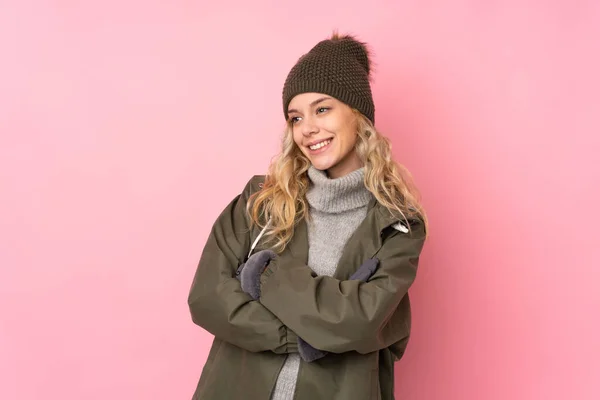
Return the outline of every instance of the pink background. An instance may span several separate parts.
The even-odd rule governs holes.
[[[337,27],[371,43],[376,64],[374,87],[378,127],[392,138],[397,158],[412,171],[422,191],[431,221],[431,236],[423,255],[419,277],[413,289],[414,328],[409,350],[397,367],[397,398],[417,400],[600,399],[600,261],[598,195],[600,180],[600,3],[596,1],[378,1],[278,2],[124,1],[89,2],[8,0],[0,3],[0,399],[190,399],[213,338],[190,321],[185,297],[212,221],[252,174],[263,173],[276,150],[283,123],[280,95],[285,76],[298,57]]]

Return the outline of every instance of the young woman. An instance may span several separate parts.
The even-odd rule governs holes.
[[[426,236],[427,219],[408,172],[392,160],[389,141],[374,129],[374,107],[370,85],[370,60],[366,45],[352,37],[335,35],[320,42],[300,58],[287,77],[283,91],[283,109],[287,122],[281,153],[270,166],[268,175],[253,177],[216,220],[202,254],[188,299],[193,321],[215,337],[193,399],[301,400],[336,399],[342,400],[394,399],[394,364],[404,353],[410,335],[410,306],[407,292],[415,278],[419,258]]]

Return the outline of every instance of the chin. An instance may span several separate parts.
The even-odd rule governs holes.
[[[326,171],[327,170],[334,166],[334,163],[328,162],[323,162],[315,161],[311,160],[311,165],[315,168],[322,171]]]

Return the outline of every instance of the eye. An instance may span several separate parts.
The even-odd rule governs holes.
[[[290,120],[291,124],[295,124],[300,121],[300,117],[296,116],[294,117],[290,117],[289,122]]]
[[[320,107],[317,109],[317,113],[319,114],[325,112],[331,108],[325,107]]]

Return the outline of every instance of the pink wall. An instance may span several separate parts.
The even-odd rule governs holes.
[[[208,351],[212,337],[191,323],[186,304],[187,290],[213,219],[252,174],[263,172],[277,147],[283,120],[279,96],[286,74],[299,55],[337,27],[371,43],[377,64],[374,85],[378,127],[392,137],[398,159],[410,168],[422,190],[433,226],[413,295],[414,333],[408,353],[397,369],[397,398],[419,400],[600,399],[600,260],[598,204],[600,137],[600,9],[598,1],[485,1],[372,1],[304,1],[282,6],[280,1],[224,2],[104,1],[93,5],[70,1],[39,2],[10,0],[0,4],[0,399],[190,399]]]

